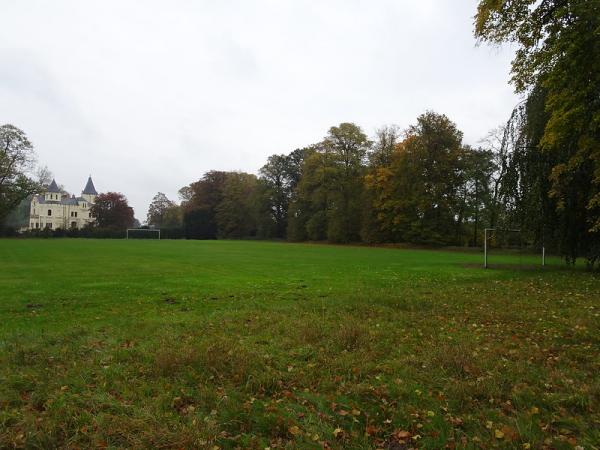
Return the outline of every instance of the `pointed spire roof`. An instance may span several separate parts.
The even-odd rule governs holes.
[[[98,195],[98,194],[94,186],[91,176],[90,176],[84,189],[82,192],[82,194],[94,195]]]
[[[47,192],[54,193],[59,193],[61,192],[57,184],[54,179],[53,179],[50,185],[48,186],[47,191]]]

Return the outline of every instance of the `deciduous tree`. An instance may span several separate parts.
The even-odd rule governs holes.
[[[134,213],[133,208],[128,205],[127,199],[123,194],[114,192],[109,192],[98,195],[94,204],[91,209],[91,213],[96,219],[96,225],[103,228],[110,228],[123,230],[132,226],[134,222]]]
[[[167,228],[179,228],[182,223],[182,216],[181,207],[174,202],[168,199],[164,193],[159,192],[154,197],[149,207],[147,215],[147,224],[153,226]]]
[[[531,156],[536,160],[553,161],[549,173],[550,187],[546,193],[555,200],[557,226],[561,231],[559,238],[561,248],[568,261],[574,262],[578,256],[586,256],[592,267],[600,258],[600,2],[587,0],[480,0],[475,25],[475,33],[481,40],[495,43],[514,42],[518,47],[512,66],[512,79],[517,91],[543,99],[543,110],[528,106],[522,130],[519,150],[526,149],[520,153],[541,153],[549,156]],[[536,129],[542,131],[538,140],[531,128],[533,119]]]
[[[32,178],[31,173],[34,169],[35,155],[33,146],[23,131],[12,125],[6,124],[0,127],[0,228],[10,212],[16,208],[23,200],[32,195],[41,191],[42,184]]]

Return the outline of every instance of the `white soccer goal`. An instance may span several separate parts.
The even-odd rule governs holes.
[[[484,268],[487,269],[488,267],[489,240],[493,233],[518,233],[519,239],[519,251],[522,252],[522,246],[523,246],[521,230],[519,229],[488,228],[484,228]],[[542,266],[545,266],[545,248],[546,247],[542,246],[542,259],[541,257]]]
[[[140,228],[132,228],[126,230],[126,239],[135,239],[134,235],[138,232],[145,233],[143,232],[157,233],[157,239],[159,240],[161,239],[160,234],[160,229]],[[145,236],[144,239],[148,239]]]

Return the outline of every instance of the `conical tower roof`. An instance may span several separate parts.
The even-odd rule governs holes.
[[[59,193],[61,192],[57,184],[54,179],[53,179],[50,185],[48,186],[47,191],[47,192],[54,193]]]
[[[82,194],[94,195],[98,195],[98,194],[93,183],[91,176],[90,176],[84,189],[82,192]]]

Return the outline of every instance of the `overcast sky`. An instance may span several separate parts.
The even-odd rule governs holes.
[[[178,190],[212,169],[257,172],[270,154],[285,153],[320,140],[330,126],[353,121],[370,135],[381,125],[394,123],[404,128],[415,122],[416,117],[428,109],[447,114],[465,134],[465,143],[476,144],[488,131],[505,121],[518,100],[508,82],[512,54],[509,48],[478,47],[471,31],[477,0],[170,0],[60,1],[0,0],[0,123],[12,123],[25,131],[34,143],[40,164],[46,165],[69,192],[80,193],[90,173],[99,192],[118,191],[127,195],[138,219],[144,221],[148,204],[158,190],[176,200]]]

